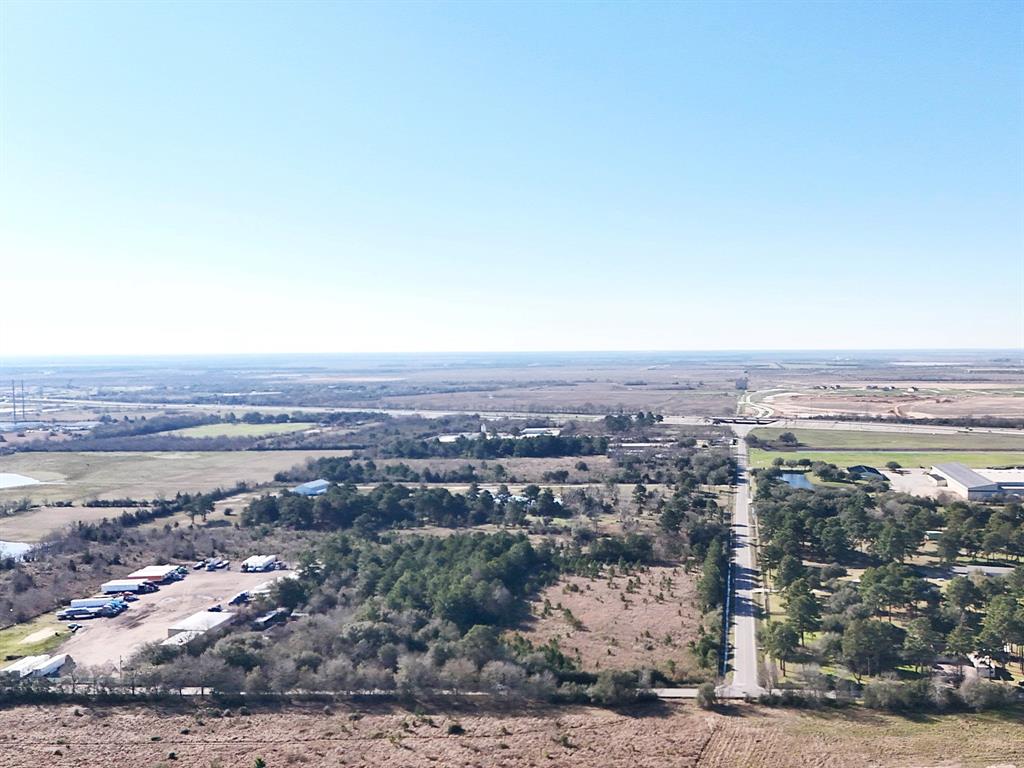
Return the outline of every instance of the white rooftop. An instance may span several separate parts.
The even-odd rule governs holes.
[[[168,628],[169,635],[188,631],[205,632],[232,621],[236,615],[232,612],[220,611],[201,611],[177,622]]]
[[[125,578],[156,578],[163,577],[176,570],[178,566],[170,565],[152,565],[134,571]]]
[[[959,463],[951,463],[934,464],[933,469],[950,479],[963,485],[969,489],[983,489],[996,488],[998,483]]]

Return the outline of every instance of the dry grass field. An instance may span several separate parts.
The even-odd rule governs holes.
[[[564,577],[541,593],[532,606],[533,617],[523,635],[536,644],[543,644],[554,638],[566,655],[576,658],[583,670],[658,668],[671,677],[678,671],[692,673],[695,667],[686,645],[696,637],[702,617],[697,607],[696,576],[677,568],[658,566],[631,575],[596,579],[579,576]]]
[[[240,714],[236,708],[230,718],[191,709],[188,702],[177,710],[158,705],[127,707],[23,706],[0,710],[0,764],[5,768],[104,766],[110,768],[187,766],[201,768],[251,768],[259,757],[268,766],[345,766],[351,768],[564,768],[996,768],[1024,766],[1024,730],[1019,723],[1020,715],[956,715],[907,719],[855,710],[836,713],[803,712],[736,706],[727,714],[705,713],[688,704],[656,705],[630,713],[578,707],[556,709],[517,707],[504,713],[477,710],[466,705],[418,706],[417,713],[399,708],[354,709],[337,704],[326,714],[321,706]]]
[[[36,503],[60,500],[81,501],[92,499],[141,498],[150,499],[162,494],[169,497],[180,491],[194,492],[232,486],[237,482],[263,483],[271,480],[276,472],[303,464],[312,457],[348,455],[347,451],[295,451],[164,452],[48,452],[21,453],[0,457],[0,472],[18,473],[39,480],[41,484],[0,491],[0,502],[27,498]]]
[[[70,507],[42,506],[15,515],[0,517],[0,540],[33,543],[39,542],[48,535],[78,521],[89,523],[98,522],[104,519],[113,519],[119,517],[124,511],[135,511],[136,508],[114,507],[92,507],[74,506]],[[168,517],[159,521],[160,525],[169,522]]]
[[[164,434],[195,438],[218,437],[260,437],[269,435],[286,434],[306,430],[317,425],[310,423],[297,422],[287,423],[250,424],[242,422],[234,423],[216,423],[168,431]]]

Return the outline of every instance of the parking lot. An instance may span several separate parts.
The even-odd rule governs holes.
[[[119,616],[81,621],[82,629],[59,647],[59,652],[70,654],[79,667],[115,667],[129,658],[145,644],[166,639],[168,627],[185,617],[219,603],[229,610],[228,601],[239,592],[248,590],[277,577],[281,572],[257,573],[243,573],[236,570],[220,570],[212,572],[192,570],[184,580],[161,586],[158,592],[139,596],[138,600],[130,603],[130,608]]]

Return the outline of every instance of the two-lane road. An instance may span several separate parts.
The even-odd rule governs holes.
[[[763,692],[758,682],[757,625],[757,604],[754,598],[754,590],[760,587],[760,575],[757,566],[754,545],[756,544],[750,509],[750,490],[746,444],[743,439],[750,427],[736,426],[737,444],[734,452],[738,467],[738,473],[731,530],[733,543],[732,558],[733,569],[732,574],[733,593],[730,613],[732,628],[728,651],[731,662],[732,680],[720,688],[720,695],[732,697],[757,696]]]

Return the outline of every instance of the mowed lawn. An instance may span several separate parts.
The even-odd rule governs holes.
[[[233,423],[216,423],[168,431],[160,434],[173,435],[194,438],[227,437],[257,437],[280,434],[284,434],[306,430],[317,425],[312,423],[300,422],[257,424],[252,424],[241,422]]]
[[[763,440],[775,440],[784,432],[791,432],[797,437],[801,449],[825,450],[832,449],[855,450],[880,450],[889,449],[915,451],[942,450],[959,451],[1012,451],[1024,453],[1024,434],[955,433],[931,434],[820,429],[800,429],[764,428],[754,430],[753,434]]]
[[[351,455],[349,450],[288,450],[284,451],[157,452],[26,452],[0,457],[0,473],[19,473],[38,480],[42,484],[0,490],[0,502],[27,498],[36,504],[62,500],[79,502],[91,499],[153,499],[161,495],[172,497],[178,492],[205,492],[220,487],[229,488],[239,481],[255,484],[271,481],[276,473],[321,457]]]
[[[0,665],[9,657],[20,657],[45,654],[51,651],[71,634],[63,624],[56,619],[53,613],[47,613],[30,621],[0,630]]]
[[[898,462],[902,467],[930,467],[938,463],[955,462],[971,467],[981,468],[988,467],[1024,466],[1024,452],[976,451],[820,451],[808,450],[786,451],[769,451],[762,449],[750,449],[750,463],[753,468],[769,467],[777,457],[790,462],[806,459],[834,464],[842,468],[862,464],[881,468],[890,461]]]

